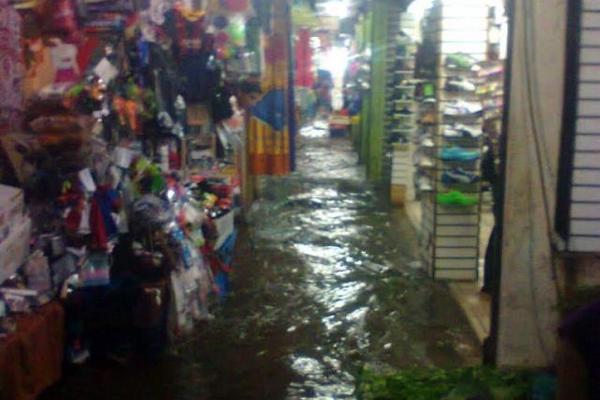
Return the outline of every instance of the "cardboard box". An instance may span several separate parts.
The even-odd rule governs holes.
[[[17,270],[25,261],[29,254],[29,248],[31,232],[31,220],[28,216],[22,219],[20,224],[14,226],[11,233],[0,245],[0,283],[4,282],[5,280],[14,275]]]
[[[22,221],[24,210],[24,197],[23,192],[21,189],[3,185],[0,185],[0,242],[1,244]]]
[[[402,207],[404,207],[406,203],[407,191],[407,187],[404,185],[400,185],[392,184],[390,192],[391,200],[392,205]]]

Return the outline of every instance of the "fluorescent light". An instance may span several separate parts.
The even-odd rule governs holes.
[[[341,18],[347,18],[350,14],[350,2],[346,0],[331,0],[319,4],[318,6],[320,10],[319,14],[326,16],[329,16]]]

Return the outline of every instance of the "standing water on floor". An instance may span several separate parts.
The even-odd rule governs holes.
[[[367,181],[348,140],[327,138],[327,131],[310,128],[303,131],[298,144],[298,172],[288,177],[271,177],[263,180],[260,188],[261,198],[252,209],[247,226],[241,228],[232,283],[232,294],[216,313],[216,319],[197,328],[197,332],[162,360],[152,365],[122,366],[99,369],[87,367],[70,375],[56,390],[56,398],[239,399],[334,399],[353,398],[356,372],[365,364],[377,367],[450,366],[472,365],[479,360],[479,346],[464,317],[445,286],[431,281],[417,265],[418,238],[407,217],[392,210]]]

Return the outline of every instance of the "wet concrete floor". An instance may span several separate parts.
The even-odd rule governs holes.
[[[335,399],[353,398],[355,377],[360,367],[366,364],[378,368],[396,367],[473,365],[478,362],[480,352],[476,338],[445,285],[431,282],[418,267],[416,234],[406,216],[391,209],[365,178],[348,139],[329,139],[324,131],[307,129],[299,140],[298,172],[289,177],[269,178],[263,181],[261,199],[253,209],[247,226],[241,228],[232,282],[233,293],[223,306],[216,310],[216,319],[197,328],[193,336],[156,362],[104,367],[89,365],[68,372],[64,380],[46,395],[45,399]]]

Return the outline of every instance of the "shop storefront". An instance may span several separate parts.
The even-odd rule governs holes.
[[[195,322],[212,320],[211,307],[227,296],[237,234],[236,222],[252,203],[254,175],[289,173],[293,159],[289,149],[294,127],[290,90],[290,11],[286,1],[69,1],[0,1],[1,67],[0,134],[1,152],[0,235],[0,398],[29,399],[60,378],[63,362],[78,364],[90,357],[99,358],[134,354],[152,357],[191,331]]]
[[[488,246],[497,214],[499,147],[501,140],[504,92],[504,66],[506,55],[508,21],[503,2],[496,2],[450,1],[419,1],[403,4],[375,0],[364,14],[360,15],[356,41],[358,66],[351,82],[354,87],[362,87],[362,106],[354,132],[354,142],[362,160],[366,164],[368,176],[388,190],[391,203],[404,210],[415,227],[419,240],[419,257],[422,267],[433,279],[459,282],[451,288],[480,314],[473,324],[482,341],[489,332],[490,298],[479,295],[480,289],[489,293],[492,272],[484,271],[485,259],[493,258],[493,246]]]

